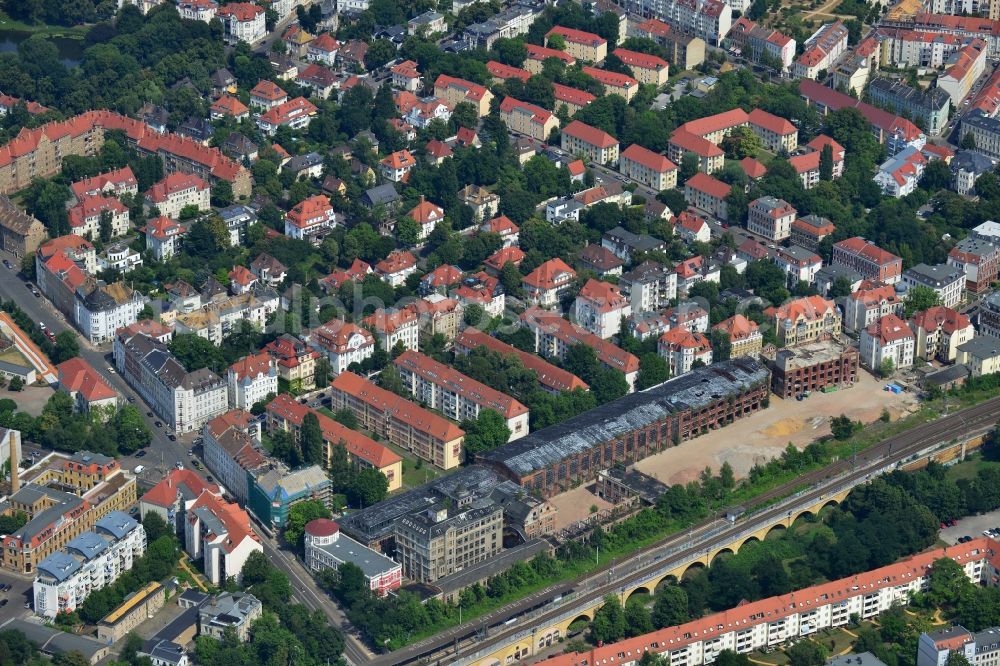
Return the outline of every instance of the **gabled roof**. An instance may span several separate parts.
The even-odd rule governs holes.
[[[562,129],[562,133],[576,138],[583,142],[601,149],[606,149],[618,144],[617,140],[609,134],[599,129],[576,120],[574,120]]]
[[[228,95],[222,95],[210,107],[212,111],[220,114],[238,117],[249,113],[248,107],[235,97]]]
[[[101,375],[85,360],[81,357],[74,357],[56,366],[58,373],[60,388],[69,392],[77,392],[88,402],[117,398],[117,394],[107,383]]]
[[[517,78],[525,83],[531,75],[528,71],[520,68],[507,65],[494,60],[487,61],[487,68],[491,75],[497,78],[504,79]]]
[[[564,261],[560,258],[556,257],[547,261],[540,265],[533,271],[522,278],[522,281],[530,286],[543,290],[548,290],[554,288],[559,280],[556,279],[566,276],[570,279],[575,278],[576,272]]]
[[[699,191],[715,199],[723,199],[731,193],[731,186],[700,171],[685,182],[685,188],[689,187],[694,190]]]
[[[554,34],[562,36],[565,41],[591,47],[596,47],[607,44],[607,40],[593,33],[557,25],[552,28],[545,36],[547,39]]]
[[[620,158],[629,160],[637,163],[659,173],[670,171],[679,168],[675,164],[665,157],[638,144],[631,144],[621,153]]]

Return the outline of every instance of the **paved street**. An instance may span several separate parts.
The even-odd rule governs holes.
[[[153,433],[153,441],[150,448],[142,459],[131,457],[121,459],[122,466],[132,471],[140,463],[147,469],[139,477],[155,482],[179,461],[185,464],[189,461],[187,451],[195,435],[189,434],[178,438],[177,442],[170,441],[167,437],[164,426],[160,428],[155,427],[155,422],[160,419],[154,415],[148,416],[151,410],[114,370],[110,344],[97,348],[86,342],[44,296],[36,298],[26,287],[24,281],[11,270],[0,268],[6,275],[0,272],[0,297],[4,300],[14,300],[34,321],[43,323],[56,334],[67,329],[77,333],[80,342],[81,356],[93,366],[115,390],[127,398],[131,398],[140,410]],[[20,259],[6,252],[0,252],[0,259],[7,259],[17,268],[20,264]]]

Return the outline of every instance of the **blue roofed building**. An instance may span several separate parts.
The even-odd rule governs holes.
[[[146,536],[143,526],[122,511],[112,511],[98,520],[92,530],[82,533],[68,542],[63,550],[52,553],[37,566],[33,588],[35,613],[52,619],[61,612],[72,612],[93,592],[112,584],[123,574],[131,569],[135,561],[146,551]]]

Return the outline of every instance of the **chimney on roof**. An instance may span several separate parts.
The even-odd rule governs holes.
[[[10,463],[11,485],[11,494],[15,493],[20,489],[19,469],[21,456],[20,451],[20,431],[16,430],[9,430]]]

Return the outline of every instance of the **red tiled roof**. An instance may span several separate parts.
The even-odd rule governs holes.
[[[501,63],[494,60],[487,61],[487,69],[493,77],[504,79],[508,79],[515,78],[525,82],[530,78],[531,74],[526,70]]]
[[[398,250],[391,253],[384,259],[379,262],[375,265],[375,270],[380,273],[387,275],[392,274],[415,267],[417,261],[411,252]]]
[[[853,237],[834,244],[834,248],[838,248],[851,254],[860,256],[878,265],[887,265],[902,260],[897,256],[860,237]]]
[[[236,266],[227,274],[231,281],[238,285],[245,287],[255,283],[257,280],[256,276],[243,266]]]
[[[632,77],[621,73],[609,71],[588,66],[583,66],[582,71],[587,75],[592,77],[603,85],[616,88],[629,88],[638,86],[638,81]]]
[[[414,430],[425,433],[439,441],[448,442],[464,436],[464,431],[446,418],[422,408],[410,401],[380,387],[368,380],[351,372],[345,372],[338,375],[331,383],[334,390],[344,393],[371,406],[405,424]]]
[[[574,58],[561,50],[553,49],[528,43],[523,44],[527,51],[527,59],[538,60],[542,61],[553,57],[561,60],[568,65],[572,65],[576,62]]]
[[[502,248],[484,261],[485,265],[497,271],[501,270],[506,263],[510,262],[516,266],[526,257],[525,253],[517,247],[513,247]]]
[[[574,120],[561,130],[563,133],[576,138],[588,144],[601,149],[606,149],[618,144],[617,140],[609,134],[601,130],[576,120]]]
[[[679,168],[675,164],[665,157],[638,144],[631,144],[621,153],[620,158],[630,160],[657,172],[662,173]]]
[[[251,98],[258,98],[273,102],[283,98],[287,97],[287,93],[275,83],[266,79],[262,79],[254,86],[250,92]]]
[[[362,460],[380,470],[390,465],[400,462],[402,458],[388,447],[378,443],[361,433],[345,426],[324,414],[299,403],[289,395],[284,393],[279,395],[266,406],[267,413],[279,419],[286,421],[295,428],[301,427],[306,415],[310,413],[315,415],[326,442],[343,445],[349,455]]]
[[[96,193],[105,189],[109,185],[113,185],[112,189],[137,186],[137,180],[129,166],[128,166],[76,182],[71,185],[71,189],[74,195],[78,200],[88,194]]]
[[[310,43],[309,49],[328,52],[334,52],[339,49],[340,43],[328,33],[323,33]]]
[[[168,175],[163,179],[154,185],[147,191],[146,196],[154,203],[162,203],[166,201],[173,195],[180,191],[193,187],[200,191],[209,189],[210,185],[196,175],[179,172],[175,172]]]
[[[249,109],[237,98],[229,95],[223,95],[211,105],[211,110],[219,114],[228,115],[235,117],[241,116],[249,113]]]
[[[159,217],[149,220],[143,230],[147,235],[159,240],[163,240],[171,236],[180,235],[184,231],[181,226],[171,219],[160,215]]]
[[[761,178],[766,174],[767,170],[766,166],[755,158],[747,157],[740,160],[741,167],[750,179],[754,179]]]
[[[510,113],[516,110],[532,116],[532,122],[543,126],[552,116],[552,113],[535,105],[526,102],[522,102],[511,97],[505,97],[500,106],[500,111],[504,113]]]
[[[394,365],[399,369],[408,371],[435,385],[445,387],[448,391],[460,396],[483,409],[492,409],[500,413],[506,420],[528,413],[528,408],[515,399],[467,376],[451,367],[413,350],[406,350],[394,360]]]
[[[750,113],[748,117],[748,122],[752,125],[761,127],[774,133],[783,136],[797,133],[797,129],[792,123],[785,119],[762,110],[763,109],[755,108]]]
[[[919,137],[922,133],[912,122],[867,104],[840,92],[836,91],[810,79],[800,79],[799,84],[800,94],[814,103],[818,103],[832,110],[848,107],[854,107],[874,126],[889,134],[899,133],[905,140],[909,141]]]
[[[616,48],[613,52],[625,65],[637,67],[643,69],[663,70],[669,67],[667,62],[657,56],[621,48]]]
[[[595,100],[596,96],[588,92],[556,83],[552,83],[556,104],[563,103],[576,106],[583,107],[589,104]]]
[[[737,314],[714,326],[713,330],[725,331],[729,336],[731,341],[737,342],[745,339],[749,337],[759,330],[759,326],[754,322],[741,314]]]
[[[913,333],[907,323],[898,316],[891,313],[884,316],[866,329],[868,335],[879,339],[882,345],[906,339],[913,338]]]
[[[217,16],[222,17],[231,17],[240,22],[246,22],[254,20],[258,16],[264,13],[265,10],[261,7],[250,3],[242,2],[237,3],[231,3],[220,6],[217,12]]]
[[[568,274],[570,279],[575,278],[576,272],[564,261],[560,258],[556,257],[547,261],[540,265],[533,271],[522,278],[523,282],[538,289],[547,290],[555,288],[557,282],[556,278]]]
[[[707,158],[723,156],[724,152],[716,145],[700,136],[678,128],[671,136],[670,143],[680,149],[686,152],[692,152],[700,157]]]
[[[557,338],[568,345],[583,344],[594,348],[599,360],[607,366],[618,370],[628,375],[639,371],[639,359],[634,355],[568,321],[555,313],[548,312],[536,307],[531,307],[521,315],[521,321],[531,327],[536,327]]]
[[[190,509],[205,508],[217,517],[225,529],[224,534],[216,534],[215,537],[227,537],[222,547],[230,553],[238,547],[247,539],[259,542],[259,538],[253,530],[250,524],[249,514],[237,504],[233,502],[227,502],[220,497],[210,492],[202,492]],[[197,520],[193,512],[188,514],[188,521]]]
[[[107,210],[118,215],[128,212],[128,208],[120,201],[114,197],[99,195],[93,196],[84,196],[79,203],[71,208],[68,214],[71,227],[80,227],[85,225],[87,219],[92,218]]]
[[[629,305],[628,299],[622,295],[621,291],[616,285],[590,278],[581,289],[577,297],[591,302],[597,311],[604,313],[622,310]]]
[[[222,494],[217,485],[208,483],[205,479],[192,470],[186,469],[178,470],[173,468],[161,481],[141,497],[140,501],[163,507],[172,507],[177,500],[177,494],[180,487],[186,487],[191,497],[198,497],[206,491],[213,494]]]
[[[685,131],[700,137],[716,132],[747,124],[749,120],[749,115],[739,107],[729,111],[698,119],[690,121],[682,125],[677,129]]]
[[[387,157],[382,159],[380,163],[392,169],[403,169],[408,167],[412,167],[416,164],[416,160],[408,150],[404,149],[392,153]]]
[[[465,97],[471,101],[478,102],[482,100],[488,91],[484,86],[462,79],[441,74],[435,82],[434,87],[436,91],[439,88],[445,89],[450,88],[454,88],[465,91]]]
[[[724,199],[731,191],[731,186],[704,173],[699,171],[685,183],[685,188],[689,187],[694,190],[699,191],[715,199]]]
[[[787,594],[741,604],[730,610],[707,615],[699,619],[584,651],[563,654],[538,662],[539,666],[594,666],[615,664],[626,659],[636,660],[647,651],[668,653],[742,627],[750,628],[761,624],[778,622],[792,615],[802,613],[804,608],[817,607],[843,599],[885,588],[891,588],[927,575],[935,560],[944,557],[952,558],[961,565],[971,561],[994,560],[1000,544],[989,538],[979,538],[965,544],[931,550],[896,563],[834,581],[823,583]],[[620,653],[631,656],[619,658]]]
[[[60,388],[69,392],[78,392],[88,402],[117,398],[117,394],[107,383],[104,379],[87,361],[80,357],[74,357],[56,366]]]
[[[917,312],[911,319],[912,324],[927,331],[931,331],[941,328],[946,334],[951,334],[958,330],[963,330],[971,326],[971,321],[967,316],[953,309],[942,306],[934,306],[923,311]]]
[[[541,385],[553,391],[571,391],[577,389],[588,390],[589,386],[577,376],[550,363],[538,356],[518,349],[472,327],[468,327],[456,335],[454,342],[455,348],[470,352],[479,347],[485,347],[491,351],[506,355],[515,355],[524,367],[535,372]]]
[[[241,380],[245,378],[255,378],[259,376],[268,374],[273,366],[273,360],[271,356],[265,352],[257,354],[250,354],[238,360],[231,365],[229,370],[235,374],[237,380]]]
[[[550,30],[545,36],[546,40],[554,34],[562,36],[566,41],[591,47],[597,47],[603,44],[608,44],[605,39],[593,33],[557,25]]]
[[[321,217],[326,217],[332,212],[332,208],[329,198],[324,195],[314,195],[303,200],[296,204],[286,215],[286,220],[293,225],[299,228],[303,228],[309,225],[313,221]]]
[[[303,97],[297,97],[272,107],[262,114],[261,113],[260,119],[268,124],[276,126],[290,121],[295,117],[299,117],[303,115],[313,115],[317,112],[317,108],[308,100]]]
[[[832,312],[835,308],[833,301],[827,300],[820,296],[816,295],[792,300],[779,307],[769,307],[764,312],[765,316],[775,318],[781,321],[787,320],[796,321],[801,318],[808,320],[822,319],[828,312]]]

